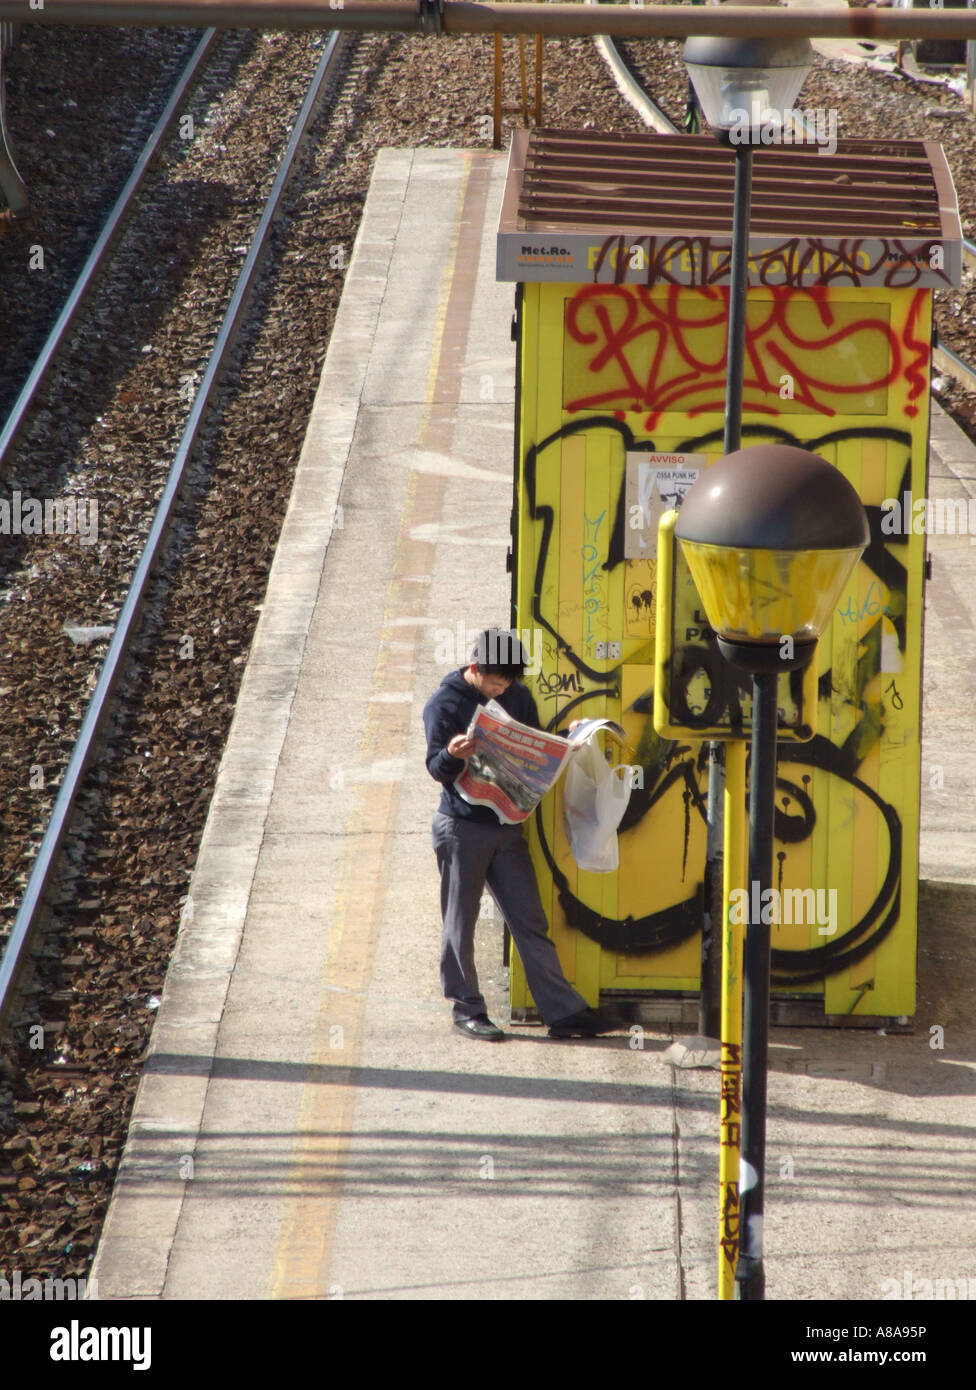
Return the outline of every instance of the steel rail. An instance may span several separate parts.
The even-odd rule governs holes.
[[[971,391],[976,389],[976,369],[962,358],[951,348],[939,339],[933,347],[932,352],[932,362],[939,372],[952,377],[959,381]]]
[[[0,434],[0,471],[24,423],[37,389],[51,367],[78,310],[87,296],[107,253],[119,235],[133,200],[189,90],[218,39],[218,31],[211,27],[202,37],[188,62],[115,203],[101,232],[33,367],[16,400]]]
[[[18,218],[30,215],[30,202],[27,188],[16,166],[15,156],[7,125],[6,112],[6,85],[5,62],[8,54],[15,45],[18,25],[2,21],[0,25],[0,188],[6,199],[8,210],[3,216]]]
[[[599,53],[610,69],[619,92],[623,98],[637,113],[645,123],[661,134],[678,134],[679,130],[638,81],[634,70],[620,52],[611,37],[603,35],[594,35],[594,43]],[[599,5],[602,0],[583,0],[588,5]]]
[[[0,1027],[4,1022],[41,915],[44,896],[66,834],[73,806],[100,732],[111,709],[110,699],[134,636],[148,586],[163,549],[195,443],[250,300],[270,232],[325,85],[340,55],[342,34],[335,32],[320,60],[292,132],[197,393],[151,527],[80,730],[0,964]]]
[[[823,8],[760,8],[756,6],[620,5],[592,7],[576,3],[478,3],[474,0],[308,0],[278,4],[276,0],[60,0],[25,13],[24,0],[0,0],[0,18],[42,25],[102,24],[129,27],[250,28],[277,30],[374,30],[434,34],[548,34],[583,37],[604,34],[628,37],[682,38],[691,35],[882,39],[893,41],[923,38],[976,38],[976,10],[959,9]]]

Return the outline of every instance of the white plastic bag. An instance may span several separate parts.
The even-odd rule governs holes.
[[[619,863],[617,829],[629,802],[631,791],[630,765],[609,766],[595,738],[591,739],[571,756],[563,783],[563,817],[565,830],[573,856],[580,868],[592,872],[609,873],[615,871]]]

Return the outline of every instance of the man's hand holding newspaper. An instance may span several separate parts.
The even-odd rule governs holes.
[[[604,729],[623,744],[627,737],[619,724],[607,719],[580,720],[573,725],[568,738],[529,727],[516,721],[494,700],[477,709],[465,736],[460,735],[448,745],[452,755],[467,758],[467,765],[455,782],[455,789],[470,803],[490,806],[504,824],[523,822],[563,772],[572,753],[585,745],[597,730]]]

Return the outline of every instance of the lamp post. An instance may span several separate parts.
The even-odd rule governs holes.
[[[692,37],[684,44],[683,57],[703,115],[721,142],[735,149],[735,177],[727,361],[724,452],[728,454],[740,448],[746,295],[748,275],[748,237],[751,203],[752,151],[765,129],[784,124],[814,59],[809,39],[739,39]]]
[[[740,1244],[735,1279],[736,1299],[752,1301],[764,1298],[762,1236],[770,969],[770,929],[773,879],[773,847],[779,674],[806,665],[869,538],[867,517],[855,490],[839,471],[813,453],[789,446],[754,446],[730,454],[703,472],[686,496],[674,527],[723,657],[753,676],[753,694],[748,856],[749,913],[743,960],[743,1030],[739,1205]]]
[[[702,113],[721,143],[735,149],[735,171],[727,344],[723,453],[727,456],[740,448],[741,431],[753,145],[760,142],[761,128],[778,113],[782,122],[791,109],[813,61],[813,49],[808,39],[729,38],[691,37],[685,43],[682,56]],[[722,811],[725,776],[725,751],[721,743],[711,742],[709,753],[706,871],[708,927],[703,934],[699,1020],[698,1045],[720,1035],[720,929],[723,875],[722,854],[723,833]]]

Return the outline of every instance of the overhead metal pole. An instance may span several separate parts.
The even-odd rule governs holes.
[[[437,34],[485,33],[676,38],[692,36],[795,38],[852,38],[893,41],[923,38],[976,39],[976,10],[933,8],[762,8],[754,6],[590,5],[557,3],[477,3],[471,0],[321,0],[279,4],[276,0],[53,0],[35,9],[23,0],[0,0],[0,20],[43,25],[99,24],[134,27],[243,28],[286,30],[371,30]]]

